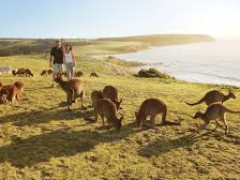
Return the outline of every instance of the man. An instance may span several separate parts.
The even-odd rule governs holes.
[[[63,49],[62,45],[61,40],[57,40],[56,42],[56,46],[51,49],[50,56],[50,68],[53,68],[53,78],[55,78],[57,73],[62,73],[63,71]],[[54,88],[54,83],[53,86]]]

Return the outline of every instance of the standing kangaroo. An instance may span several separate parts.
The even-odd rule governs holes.
[[[71,107],[72,103],[75,103],[77,98],[80,98],[81,100],[81,107],[84,107],[83,102],[84,96],[83,83],[81,79],[73,79],[66,81],[63,80],[60,74],[55,78],[55,82],[59,84],[64,91],[65,91],[67,95],[68,108],[70,111],[70,105]]]
[[[216,126],[214,130],[212,131],[214,131],[219,127],[219,123],[218,120],[223,121],[223,122],[225,126],[225,133],[227,136],[228,132],[228,127],[226,119],[226,114],[227,112],[231,113],[240,114],[240,111],[233,111],[227,108],[221,104],[220,103],[217,103],[210,105],[205,112],[206,113],[203,113],[199,111],[195,113],[194,119],[200,118],[201,119],[205,122],[203,126],[201,127],[204,129],[206,128],[211,120],[215,120],[216,124]]]
[[[162,123],[165,124],[166,124],[167,106],[160,100],[155,98],[151,98],[144,101],[141,105],[138,112],[135,112],[136,120],[136,122],[139,128],[140,126],[142,127],[144,122],[146,121],[148,115],[149,116],[150,116],[151,125],[152,129],[154,127],[154,123],[156,115],[161,114],[162,114]]]
[[[204,97],[197,102],[195,103],[185,103],[191,106],[194,106],[200,104],[204,102],[208,105],[218,102],[219,102],[223,103],[231,98],[236,99],[236,97],[233,92],[229,91],[228,95],[224,95],[222,92],[216,90],[210,91],[207,93],[206,93]]]
[[[100,99],[99,101],[98,99],[96,106],[94,108],[96,121],[98,120],[99,114],[102,120],[103,127],[105,127],[104,117],[105,118],[106,118],[109,125],[115,127],[116,130],[119,131],[121,130],[123,117],[122,115],[121,118],[118,119],[117,116],[117,110],[115,104],[109,99]]]
[[[119,94],[118,89],[112,86],[105,86],[103,90],[103,93],[105,98],[109,98],[112,102],[114,102],[117,108],[117,110],[121,109],[120,104],[121,106],[122,100],[123,99],[119,100]]]

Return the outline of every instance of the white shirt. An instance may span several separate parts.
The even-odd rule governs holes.
[[[64,53],[65,63],[73,63],[73,58],[71,50],[70,52],[67,53],[67,52]]]

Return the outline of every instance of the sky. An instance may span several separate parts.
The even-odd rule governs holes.
[[[0,0],[0,38],[6,37],[37,38],[87,38],[110,37],[117,37],[148,34],[208,34],[216,38],[240,38],[240,0]]]

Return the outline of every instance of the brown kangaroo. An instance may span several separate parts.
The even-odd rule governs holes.
[[[49,76],[53,74],[53,71],[51,70],[43,70],[40,75],[43,76]]]
[[[227,112],[231,113],[240,114],[240,111],[233,111],[227,108],[221,104],[220,103],[216,103],[214,104],[210,104],[212,105],[208,106],[207,110],[203,113],[199,111],[195,113],[194,119],[200,118],[201,119],[205,122],[202,128],[205,129],[211,120],[215,120],[216,124],[216,126],[214,130],[212,131],[214,131],[219,127],[219,123],[218,120],[223,121],[223,122],[225,126],[225,133],[227,136],[228,132],[228,127],[226,119],[226,114]]]
[[[95,107],[96,107],[96,105],[98,101],[99,100],[104,98],[103,92],[101,91],[94,90],[96,91],[92,91],[91,96],[92,106]]]
[[[122,100],[122,98],[119,102],[119,94],[118,89],[112,86],[105,86],[103,90],[104,97],[107,98],[108,98],[114,102],[117,108],[117,110],[121,109],[120,104],[121,106]]]
[[[67,95],[68,108],[70,111],[70,105],[71,107],[72,103],[75,103],[77,98],[80,98],[81,100],[81,107],[84,107],[83,102],[84,97],[83,82],[81,79],[73,79],[66,81],[63,80],[61,76],[62,75],[57,75],[56,79],[55,77],[55,82],[59,84],[64,91],[65,91]]]
[[[206,93],[204,97],[197,102],[195,103],[185,103],[192,106],[194,106],[200,104],[204,102],[208,105],[218,102],[219,102],[223,103],[231,98],[236,99],[236,97],[233,92],[229,91],[228,95],[224,95],[222,92],[215,90],[211,91],[208,91],[210,92]]]
[[[92,73],[91,72],[90,77],[98,77],[100,76],[96,73]]]
[[[47,72],[50,77],[53,73],[53,70],[49,69]]]
[[[161,114],[162,114],[162,123],[165,124],[166,124],[167,106],[160,100],[155,98],[151,98],[144,101],[141,105],[138,112],[135,112],[136,120],[136,124],[137,122],[138,127],[142,127],[144,122],[146,121],[148,115],[149,116],[150,116],[151,125],[152,129],[154,127],[154,123],[156,115]]]
[[[97,121],[99,116],[101,117],[103,126],[104,128],[105,126],[104,118],[106,118],[109,125],[114,127],[117,131],[121,131],[120,130],[122,126],[123,114],[118,120],[117,115],[117,110],[115,104],[109,99],[102,99],[98,100],[95,109],[94,107],[96,121]]]
[[[19,75],[17,76],[21,76],[25,75],[25,69],[24,68],[20,68],[17,70],[13,70],[12,73],[14,76]]]
[[[7,103],[7,99],[8,93],[4,88],[3,90],[3,85],[0,81],[0,104],[4,104]]]
[[[32,70],[26,69],[25,70],[25,76],[27,77],[31,77],[32,76],[33,77],[34,76],[32,72],[30,71]]]
[[[43,76],[48,76],[47,70],[43,70],[40,75]]]
[[[13,104],[16,100],[19,101],[20,101],[20,97],[24,89],[24,84],[18,81],[16,82],[12,85],[3,86],[2,91],[1,89],[1,94],[6,94],[7,96],[7,100],[12,102]]]
[[[78,77],[82,77],[83,76],[83,72],[79,71],[75,73],[75,76]]]
[[[2,90],[3,86],[2,82],[0,82],[0,92]]]

